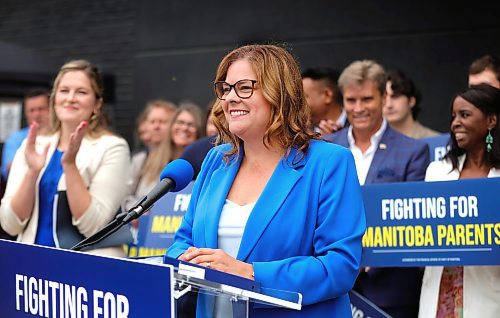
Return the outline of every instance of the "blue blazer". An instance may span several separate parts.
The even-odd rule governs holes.
[[[250,312],[252,317],[352,317],[348,293],[355,281],[359,268],[361,253],[361,239],[366,227],[361,192],[355,169],[354,161],[351,153],[342,147],[322,141],[313,140],[302,161],[292,164],[295,155],[300,154],[295,148],[279,163],[255,205],[245,227],[237,259],[254,265],[255,280],[260,282],[262,287],[299,292],[303,295],[303,311],[251,307]],[[229,148],[229,144],[210,149],[194,186],[189,207],[172,245],[167,252],[168,256],[178,258],[189,246],[218,248],[217,236],[220,214],[241,162],[242,153],[227,165],[221,158]]]
[[[412,181],[420,181],[424,180],[426,169],[430,162],[430,157],[427,144],[421,141],[406,136],[396,131],[388,125],[382,137],[378,148],[375,153],[364,184]],[[341,130],[325,138],[325,139],[348,148],[349,144],[347,136],[348,132],[348,127]]]
[[[388,124],[375,153],[366,178],[365,184],[412,181],[420,181],[424,180],[426,169],[429,163],[429,152],[427,144],[422,141],[408,137],[394,130]],[[409,306],[418,306],[423,272],[420,268],[410,268],[373,268],[369,271],[361,273],[356,284],[356,289],[373,302],[380,307]],[[327,137],[328,140],[349,148],[347,134],[349,129],[343,129]]]

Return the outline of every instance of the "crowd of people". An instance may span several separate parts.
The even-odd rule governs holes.
[[[64,248],[68,248],[98,231],[122,210],[127,210],[153,187],[166,164],[183,157],[193,164],[196,179],[189,207],[167,255],[186,261],[259,281],[263,287],[300,292],[303,296],[303,310],[299,312],[253,308],[251,312],[260,316],[273,315],[324,317],[350,315],[348,291],[353,288],[393,317],[494,317],[500,310],[500,266],[406,267],[360,268],[361,239],[366,227],[360,185],[392,182],[456,180],[470,178],[500,177],[500,63],[498,57],[487,55],[472,62],[469,71],[469,85],[454,97],[450,107],[449,150],[443,160],[431,162],[428,145],[420,139],[435,136],[440,133],[419,123],[421,93],[411,79],[401,70],[387,70],[374,60],[355,60],[341,72],[328,68],[312,68],[300,72],[294,57],[283,47],[272,45],[248,45],[231,51],[220,62],[214,80],[215,99],[211,101],[205,116],[201,108],[190,102],[174,103],[164,100],[154,100],[147,103],[136,122],[136,137],[140,146],[130,154],[128,143],[110,129],[104,105],[102,80],[97,68],[85,60],[70,61],[61,67],[51,90],[35,89],[26,94],[24,102],[25,115],[29,126],[13,134],[6,140],[2,154],[2,180],[7,183],[0,207],[1,230],[21,242]],[[198,315],[226,317],[230,304],[198,298]],[[99,254],[124,256],[123,241],[110,239],[88,251]]]

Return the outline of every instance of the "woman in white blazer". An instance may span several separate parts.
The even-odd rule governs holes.
[[[50,99],[51,126],[52,132],[50,136],[38,136],[38,123],[33,123],[26,139],[16,154],[8,181],[5,195],[0,206],[0,222],[5,231],[11,235],[17,235],[20,242],[56,247],[69,248],[80,240],[93,234],[106,225],[115,215],[124,197],[129,160],[129,149],[125,140],[111,133],[107,128],[106,121],[102,114],[103,98],[102,80],[98,69],[85,60],[76,60],[64,64],[56,77]],[[123,257],[124,251],[120,246],[108,247],[93,252]]]
[[[431,163],[428,168],[425,181],[442,181],[472,178],[500,177],[500,131],[498,124],[500,117],[500,89],[483,84],[478,86],[474,86],[457,95],[452,104],[451,139],[451,148],[446,157],[441,161]],[[419,318],[426,318],[459,317],[468,318],[476,317],[489,318],[498,317],[500,310],[500,266],[480,266],[446,267],[426,267],[421,292]]]

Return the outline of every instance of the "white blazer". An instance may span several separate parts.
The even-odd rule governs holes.
[[[90,236],[106,225],[113,217],[117,211],[124,197],[129,167],[129,150],[127,142],[122,138],[111,135],[105,135],[95,139],[84,137],[76,157],[76,165],[92,197],[89,207],[79,219],[72,219],[72,223],[84,237]],[[13,196],[19,187],[28,168],[24,155],[26,144],[26,139],[15,155],[9,176],[5,194],[0,204],[0,222],[5,231],[11,235],[18,235],[18,241],[31,244],[35,242],[39,213],[39,182],[58,144],[59,133],[48,136],[38,136],[36,140],[36,150],[41,153],[46,145],[50,144],[45,165],[39,175],[36,183],[34,207],[30,217],[22,222],[12,208],[11,201]],[[58,191],[66,190],[66,180],[63,172],[58,184]],[[119,255],[109,249],[103,249],[104,254]]]
[[[500,317],[500,266],[464,266],[463,289],[463,318],[473,318],[477,317],[486,318]],[[425,267],[420,300],[419,318],[434,318],[436,317],[439,294],[440,283],[444,266]],[[452,170],[451,162],[444,160],[432,162],[427,169],[425,181],[450,181],[459,179],[459,175],[465,160],[465,154],[459,158],[459,169]],[[488,178],[495,177],[500,177],[500,170],[492,168],[488,174]]]

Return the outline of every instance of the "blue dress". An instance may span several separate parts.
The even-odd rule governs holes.
[[[55,214],[54,203],[58,184],[63,171],[61,163],[63,152],[56,149],[39,183],[39,216],[37,232],[35,240],[35,244],[47,246],[55,247],[54,234],[54,212]]]

